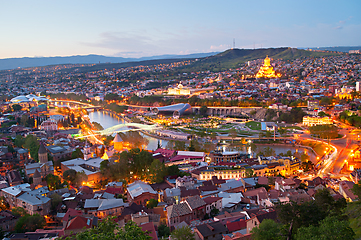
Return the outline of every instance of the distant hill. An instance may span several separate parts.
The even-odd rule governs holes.
[[[235,68],[239,67],[248,61],[265,58],[267,55],[272,58],[277,59],[289,60],[298,58],[314,56],[315,57],[335,55],[338,53],[325,52],[321,52],[309,51],[300,49],[292,48],[269,48],[267,49],[230,49],[218,54],[200,59],[195,63],[189,66],[186,66],[187,69],[193,71],[198,70],[204,70],[219,71],[231,68]]]
[[[361,50],[361,46],[336,46],[334,47],[318,47],[310,48],[308,49],[317,50],[331,51],[344,52],[349,52],[351,50]]]
[[[51,65],[68,64],[84,64],[107,63],[122,63],[127,62],[152,60],[163,59],[184,59],[201,58],[211,56],[216,54],[219,52],[212,52],[208,53],[200,53],[185,55],[164,55],[147,57],[137,58],[110,57],[99,55],[85,55],[83,56],[79,55],[75,56],[57,57],[37,57],[31,58],[27,57],[21,58],[14,58],[0,59],[0,70],[14,69],[17,68],[34,67]]]

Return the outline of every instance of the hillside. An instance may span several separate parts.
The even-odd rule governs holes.
[[[213,56],[208,57],[200,59],[195,63],[191,65],[184,68],[190,71],[205,70],[218,71],[225,70],[231,68],[235,68],[239,67],[248,61],[265,58],[267,55],[272,58],[277,59],[290,60],[305,57],[319,57],[324,56],[337,55],[337,53],[325,52],[317,52],[298,49],[292,48],[270,48],[266,49],[231,49]]]
[[[0,70],[14,69],[18,68],[35,67],[52,65],[71,64],[95,64],[116,63],[135,62],[153,60],[176,59],[187,59],[207,57],[213,55],[217,54],[217,52],[211,52],[209,53],[198,53],[186,55],[164,55],[136,58],[109,57],[108,56],[98,55],[90,54],[92,55],[83,55],[71,56],[59,57],[61,56],[53,57],[36,57],[32,58],[28,57],[20,58],[14,58],[0,59]]]
[[[318,50],[332,51],[345,52],[349,52],[351,50],[361,50],[361,46],[336,46],[334,47],[317,47],[311,48],[309,49]]]

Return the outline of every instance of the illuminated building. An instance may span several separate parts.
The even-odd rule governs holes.
[[[152,112],[157,115],[157,114],[166,115],[173,115],[173,118],[179,118],[181,115],[190,114],[192,113],[192,109],[189,103],[180,103],[178,104],[161,107],[155,107],[151,109]]]
[[[324,117],[320,117],[304,116],[303,119],[303,124],[307,126],[312,126],[328,124],[333,124],[333,120],[330,118],[326,116]]]
[[[190,95],[190,89],[186,87],[185,87],[180,83],[177,87],[173,88],[168,88],[168,95]]]
[[[118,151],[122,151],[123,149],[123,141],[119,135],[118,133],[117,133],[113,141],[114,146],[114,150]]]
[[[52,161],[48,161],[48,153],[44,145],[42,144],[40,144],[38,155],[39,162],[37,163],[30,163],[25,165],[25,171],[28,178],[33,177],[37,170],[37,176],[39,173],[41,177],[44,177],[48,175],[49,174],[54,174],[54,170],[53,163]]]
[[[58,130],[58,126],[56,121],[51,119],[49,119],[41,123],[40,128],[41,130],[50,131],[54,131]]]
[[[275,73],[275,72],[273,68],[270,63],[270,58],[267,56],[264,61],[264,62],[263,66],[261,66],[257,74],[256,73],[256,78],[276,78],[281,77],[281,74],[279,73]]]
[[[180,83],[177,87],[173,88],[168,88],[168,95],[184,95],[182,96],[191,95],[198,95],[202,93],[213,92],[213,91],[215,88],[216,87],[200,88],[193,88],[185,87]]]
[[[246,176],[244,168],[223,168],[219,167],[221,168],[217,168],[202,170],[197,177],[198,180],[211,180],[213,176],[215,176],[219,179],[238,179],[243,178]]]

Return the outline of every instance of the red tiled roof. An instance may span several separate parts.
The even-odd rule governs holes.
[[[160,153],[164,156],[170,158],[175,152],[175,150],[171,150],[160,148],[157,149],[157,150],[153,152],[153,154],[158,153]]]
[[[141,225],[140,226],[144,232],[147,231],[148,233],[148,235],[152,237],[152,240],[158,240],[158,239],[155,229],[154,224],[152,222],[148,222],[150,223],[146,223]]]
[[[87,228],[91,228],[92,224],[92,220],[89,219],[81,216],[78,216],[73,219],[72,219],[68,222],[66,227],[64,228],[67,230],[80,229]]]
[[[191,159],[198,159],[202,160],[203,158],[202,156],[198,156],[184,155],[178,155],[170,159],[170,161],[175,161],[182,160],[190,158]]]
[[[233,222],[227,222],[226,225],[230,233],[231,232],[232,232],[240,230],[246,228],[247,224],[245,220],[243,219],[241,219],[241,220]]]
[[[64,216],[62,220],[66,222],[68,221],[69,217],[74,216],[78,216],[82,215],[82,211],[73,209],[71,208],[69,208]]]
[[[210,204],[219,200],[223,198],[220,197],[207,197],[202,199],[207,203],[205,204]]]

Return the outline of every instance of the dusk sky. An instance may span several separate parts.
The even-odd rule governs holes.
[[[152,56],[166,54],[184,54],[221,51],[231,48],[234,37],[238,48],[279,47],[283,46],[296,47],[357,46],[361,46],[361,1],[318,0],[308,1],[274,1],[250,1],[234,0],[214,1],[210,0],[154,1],[92,1],[86,0],[80,1],[50,1],[0,1],[0,58],[46,56],[60,56],[98,54],[109,56],[132,57]]]

